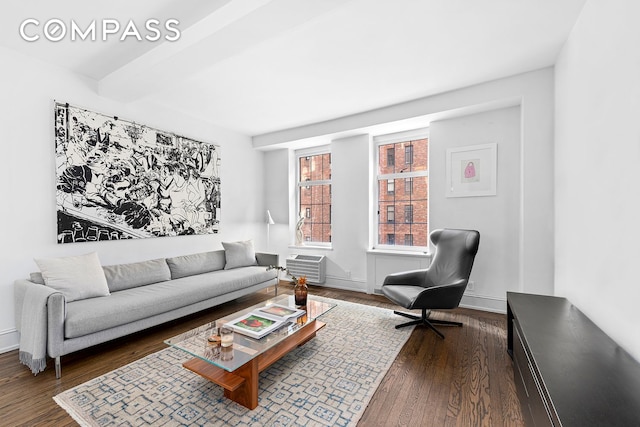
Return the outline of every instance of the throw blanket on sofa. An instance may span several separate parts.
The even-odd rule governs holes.
[[[34,375],[45,370],[46,366],[47,332],[47,305],[48,297],[52,294],[57,293],[56,290],[43,286],[33,286],[27,290],[21,308],[19,329],[21,334],[20,341],[19,356],[21,363],[29,367]]]

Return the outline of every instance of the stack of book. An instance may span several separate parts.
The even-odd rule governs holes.
[[[260,308],[256,309],[227,323],[226,326],[230,327],[237,332],[254,338],[259,339],[278,329],[278,328],[291,319],[299,317],[306,313],[304,310],[297,309],[281,305],[273,304]]]

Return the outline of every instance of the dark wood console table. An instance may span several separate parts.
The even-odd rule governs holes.
[[[514,380],[527,426],[640,426],[640,364],[618,345],[577,308],[564,298],[507,292],[508,339],[508,351],[514,361]]]

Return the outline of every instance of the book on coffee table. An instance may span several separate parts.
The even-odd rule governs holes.
[[[261,338],[282,326],[284,321],[271,316],[266,315],[255,312],[250,312],[225,324],[225,326],[231,327],[234,331],[257,339]]]
[[[277,304],[270,304],[265,307],[256,310],[257,314],[262,314],[277,318],[280,320],[285,320],[299,317],[306,313],[306,310],[297,309],[290,307]]]

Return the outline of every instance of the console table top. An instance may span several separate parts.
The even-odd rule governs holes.
[[[508,304],[533,357],[558,416],[564,425],[577,426],[600,425],[640,426],[640,364],[606,334],[566,298],[508,292],[507,297]]]

